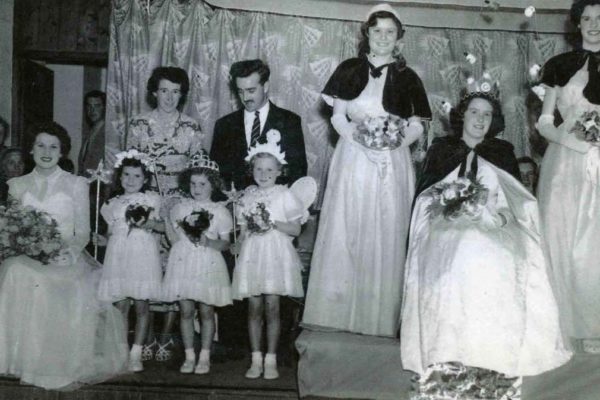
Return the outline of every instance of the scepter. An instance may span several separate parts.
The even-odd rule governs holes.
[[[231,183],[231,191],[224,191],[228,198],[227,202],[232,202],[233,226],[233,232],[234,246],[237,242],[237,233],[236,226],[237,228],[236,216],[237,212],[236,210],[236,206],[241,194],[236,190],[235,186],[233,180]],[[234,255],[234,259],[236,265],[237,263],[237,251]]]
[[[88,169],[87,172],[90,175],[88,179],[88,183],[96,182],[96,192],[95,215],[95,235],[97,238],[99,227],[99,218],[100,186],[101,182],[109,185],[112,171],[104,169],[104,161],[101,159],[96,169]],[[98,257],[98,245],[96,240],[94,246],[94,257],[97,261]]]

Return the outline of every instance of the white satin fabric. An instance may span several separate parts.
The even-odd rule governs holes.
[[[430,190],[423,192],[417,199],[412,219],[407,260],[401,332],[401,355],[404,368],[422,374],[431,364],[455,361],[471,366],[490,369],[512,376],[535,375],[562,365],[572,356],[564,348],[559,327],[557,307],[550,285],[540,239],[537,204],[534,198],[512,176],[479,157],[478,176],[490,191],[487,208],[502,212],[508,222],[502,227],[488,228],[478,222],[467,220],[448,221],[441,217],[430,218],[426,208],[431,203]],[[458,167],[443,180],[451,181],[457,178]]]
[[[600,338],[600,184],[600,153],[598,148],[593,147],[586,153],[579,153],[557,143],[550,142],[543,159],[538,187],[538,196],[544,237],[547,242],[553,281],[559,305],[562,327],[566,336],[572,338]],[[592,104],[583,96],[583,90],[589,77],[585,68],[575,74],[563,88],[555,88],[558,92],[557,106],[565,121],[559,128],[564,135],[570,135],[569,130],[583,112],[595,110],[600,112],[600,106]]]
[[[0,373],[19,377],[22,382],[50,389],[73,389],[84,383],[100,382],[122,372],[127,359],[128,349],[121,315],[112,305],[98,302],[95,296],[99,272],[93,270],[93,261],[82,250],[89,238],[89,222],[88,187],[83,178],[77,177],[58,169],[54,174],[46,178],[34,173],[9,181],[10,194],[24,204],[47,212],[56,219],[63,238],[70,250],[71,258],[65,258],[58,264],[44,265],[26,256],[21,256],[8,259],[0,266]]]
[[[336,330],[383,336],[395,336],[398,328],[404,271],[405,250],[415,181],[413,166],[408,148],[400,148],[390,151],[369,150],[341,135],[331,161],[326,189],[312,261],[303,320],[303,325],[317,329]],[[385,74],[378,79],[370,78],[363,92],[355,99],[348,102],[347,112],[352,121],[358,122],[366,117],[386,114],[381,103]]]

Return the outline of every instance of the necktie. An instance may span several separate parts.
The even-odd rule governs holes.
[[[248,147],[252,147],[256,145],[260,136],[260,124],[259,111],[255,111],[255,116],[252,127],[250,141],[250,146]]]

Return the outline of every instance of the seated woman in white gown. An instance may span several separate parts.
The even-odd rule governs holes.
[[[493,137],[503,129],[504,124],[499,102],[494,92],[474,91],[464,96],[459,105],[451,114],[451,124],[457,137],[450,137],[434,142],[428,152],[419,189],[423,190],[416,200],[411,225],[401,326],[401,354],[403,367],[426,377],[441,364],[450,363],[496,371],[507,376],[535,375],[557,367],[569,360],[571,354],[564,349],[559,327],[557,307],[550,285],[540,241],[537,203],[533,197],[509,172],[518,174],[518,165],[510,144]],[[480,182],[488,191],[477,211],[458,213],[449,218],[435,210],[440,183],[452,183],[460,177]],[[453,150],[463,159],[454,157]]]
[[[19,377],[22,382],[50,389],[73,389],[84,383],[92,383],[107,379],[122,371],[127,360],[127,347],[122,316],[111,304],[101,304],[95,299],[97,274],[92,271],[93,261],[83,250],[89,239],[88,187],[84,178],[77,177],[60,169],[57,164],[62,155],[68,154],[70,140],[65,130],[57,124],[49,123],[38,126],[32,152],[35,164],[34,170],[27,175],[9,180],[9,196],[21,204],[48,213],[57,223],[65,249],[58,257],[45,264],[24,255],[8,258],[0,266],[0,373]]]

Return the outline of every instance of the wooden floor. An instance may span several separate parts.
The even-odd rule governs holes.
[[[298,399],[295,366],[280,366],[279,370],[281,375],[279,379],[268,381],[263,379],[251,380],[245,378],[244,374],[249,364],[249,359],[213,363],[210,375],[185,375],[178,372],[179,360],[163,363],[153,361],[145,363],[146,370],[141,373],[123,375],[104,383],[86,387],[70,392],[47,391],[42,389],[20,384],[17,379],[7,378],[0,378],[0,400],[221,400],[264,399],[268,400],[291,399]],[[539,376],[524,379],[522,400],[600,400],[600,355],[578,355],[572,361],[562,367]],[[408,398],[408,393],[398,393],[398,399]],[[310,396],[305,399],[327,399],[324,397],[314,397]]]

